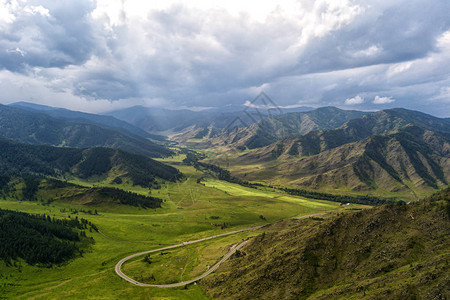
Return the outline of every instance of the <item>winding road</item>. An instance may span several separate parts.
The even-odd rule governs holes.
[[[249,240],[245,240],[237,245],[232,246],[227,254],[218,262],[204,273],[196,278],[190,280],[177,283],[167,284],[154,284],[142,283],[135,280],[131,278],[124,274],[121,270],[122,265],[127,261],[133,258],[143,255],[147,254],[176,248],[208,240],[241,232],[252,230],[259,229],[270,224],[265,225],[257,226],[234,231],[212,236],[196,240],[184,242],[180,244],[165,247],[157,249],[150,250],[138,253],[128,256],[122,259],[117,263],[115,267],[115,271],[117,275],[129,282],[136,285],[144,287],[157,287],[164,288],[179,287],[187,285],[195,282],[207,276],[213,272],[225,261],[238,250],[244,246]],[[305,215],[293,219],[298,219],[327,214],[325,213],[317,213],[315,214]]]
[[[260,225],[262,226],[257,226],[234,231],[212,236],[196,240],[184,242],[180,244],[165,247],[157,249],[150,250],[138,253],[128,256],[122,259],[117,263],[115,267],[115,271],[120,277],[133,284],[144,287],[159,287],[163,288],[178,287],[184,286],[188,284],[193,283],[205,277],[213,272],[225,261],[238,250],[244,246],[249,240],[246,240],[237,245],[231,247],[229,252],[217,263],[212,267],[200,276],[190,280],[182,282],[170,284],[152,284],[142,283],[135,280],[131,278],[124,274],[121,270],[122,265],[127,261],[133,258],[143,255],[147,254],[176,248],[208,240],[241,232],[258,229],[268,225]]]

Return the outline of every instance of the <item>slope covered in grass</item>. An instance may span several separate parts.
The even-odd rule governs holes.
[[[370,209],[323,218],[284,221],[267,228],[265,233],[255,238],[237,255],[210,277],[203,280],[202,284],[211,296],[224,299],[230,297],[244,299],[264,298],[271,299],[340,299],[359,298],[365,296],[376,299],[388,298],[403,299],[448,299],[450,244],[449,200],[447,191],[430,199],[411,205],[386,205]]]

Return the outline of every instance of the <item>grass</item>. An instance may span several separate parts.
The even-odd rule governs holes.
[[[199,276],[205,272],[229,251],[230,245],[237,243],[245,238],[259,234],[261,232],[255,231],[250,232],[244,232],[229,236],[206,241],[201,243],[192,244],[171,250],[149,254],[150,263],[146,262],[142,256],[129,261],[123,265],[122,270],[129,276],[141,282],[157,284],[164,284],[182,282]]]
[[[73,213],[69,209],[95,209],[58,200],[44,206],[41,202],[18,201],[13,199],[0,200],[0,208],[36,213],[44,213],[59,218],[82,217],[94,223],[102,233],[86,232],[96,240],[90,251],[64,265],[51,268],[38,268],[19,261],[17,267],[7,267],[0,261],[0,293],[2,297],[23,299],[34,298],[44,299],[65,298],[113,299],[122,298],[153,299],[157,298],[184,299],[208,299],[198,285],[191,285],[185,288],[166,289],[137,287],[118,277],[114,272],[114,266],[121,258],[134,253],[204,237],[297,216],[319,212],[341,210],[338,203],[310,200],[269,191],[255,190],[216,180],[207,181],[204,185],[196,182],[202,174],[191,167],[178,165],[180,158],[173,159],[173,164],[185,174],[184,181],[176,183],[164,183],[159,191],[126,184],[120,185],[125,190],[158,197],[164,200],[161,209],[144,209],[120,205],[95,207],[100,215],[91,215],[83,212]],[[212,240],[176,250],[169,255],[161,255],[155,258],[155,264],[143,265],[141,257],[124,265],[125,271],[136,277],[149,277],[152,273],[159,282],[167,282],[191,278],[203,272],[207,266],[218,260],[230,245],[241,240],[245,235],[254,233],[248,232]],[[86,186],[118,186],[108,183],[106,179],[95,183],[75,179],[71,182]],[[45,198],[45,193],[39,195]]]
[[[449,243],[448,202],[440,200],[433,202],[422,202],[409,205],[387,205],[347,214],[327,214],[320,217],[278,222],[264,228],[264,233],[252,239],[244,250],[245,255],[229,260],[218,270],[200,282],[213,298],[224,299],[234,298],[249,299],[265,298],[270,299],[366,299],[447,299],[449,292],[447,288],[450,256]]]

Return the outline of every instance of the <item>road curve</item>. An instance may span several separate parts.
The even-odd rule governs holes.
[[[178,287],[186,285],[197,281],[205,277],[215,271],[220,265],[222,263],[238,250],[244,246],[249,240],[244,241],[236,246],[232,246],[229,251],[221,260],[208,270],[204,273],[198,277],[187,281],[177,283],[169,284],[152,284],[142,283],[135,280],[131,278],[124,274],[121,270],[121,266],[127,261],[135,257],[147,254],[176,248],[216,238],[233,234],[246,231],[258,229],[263,227],[267,225],[260,225],[262,226],[257,226],[234,231],[212,236],[192,241],[188,241],[180,244],[169,246],[157,249],[150,250],[134,254],[126,257],[122,259],[117,263],[115,267],[115,271],[117,275],[129,282],[136,285],[144,287],[159,287],[163,288]]]
[[[117,275],[129,282],[136,285],[144,287],[158,287],[163,288],[178,287],[193,283],[205,277],[213,272],[225,261],[233,254],[238,250],[244,246],[248,241],[248,239],[235,246],[231,247],[229,252],[217,263],[212,267],[200,276],[190,280],[182,282],[170,284],[152,284],[142,283],[135,280],[131,278],[124,274],[121,270],[121,266],[127,261],[135,257],[151,253],[167,250],[212,239],[233,234],[246,231],[258,229],[268,225],[268,224],[265,225],[257,226],[234,231],[212,236],[192,241],[188,241],[180,244],[169,246],[157,249],[150,250],[134,254],[126,257],[122,259],[117,263],[115,267],[115,271]],[[327,214],[325,213],[318,213],[314,214],[306,215],[294,218],[295,219],[299,219],[321,215]]]

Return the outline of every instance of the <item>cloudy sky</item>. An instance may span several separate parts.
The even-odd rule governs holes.
[[[134,105],[173,107],[212,107],[243,104],[263,91],[281,106],[315,106],[334,105],[342,108],[372,110],[396,107],[410,108],[440,116],[450,117],[450,0],[396,0],[352,1],[341,0],[259,1],[228,0],[224,1],[196,0],[184,1],[84,0],[49,1],[0,0],[0,103],[25,101],[93,112],[101,112]]]

